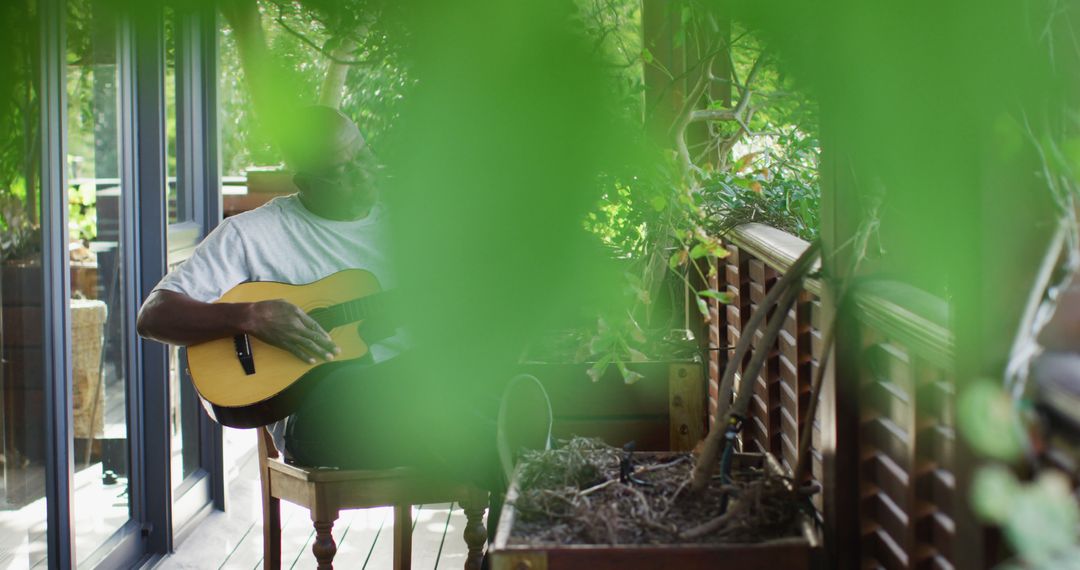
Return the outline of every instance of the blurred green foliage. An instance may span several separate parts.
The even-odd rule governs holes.
[[[996,382],[982,381],[972,384],[960,394],[956,405],[958,426],[976,451],[987,457],[1006,462],[1014,462],[1020,459],[1027,443],[1024,428],[1014,402]]]
[[[391,34],[387,28],[395,25],[391,18],[392,4],[374,1],[341,3],[309,1],[259,0],[257,6],[271,55],[289,72],[291,94],[300,102],[311,105],[319,101],[322,84],[333,61],[327,50],[345,38],[356,42],[356,47],[340,61],[348,62],[345,83],[340,102],[340,109],[357,122],[368,141],[377,152],[383,135],[398,115],[398,108],[412,80],[395,50],[404,33]],[[254,111],[250,88],[244,76],[235,32],[225,23],[219,31],[219,114],[221,130],[222,173],[227,176],[243,175],[248,167],[279,165],[283,159]]]
[[[670,356],[675,345],[659,340],[674,328],[688,327],[680,307],[686,290],[701,318],[708,318],[708,301],[727,302],[726,294],[703,286],[708,280],[706,258],[727,255],[717,238],[738,224],[754,221],[769,224],[810,240],[817,236],[820,206],[816,101],[784,71],[775,53],[771,55],[757,32],[737,22],[723,24],[717,4],[686,0],[664,4],[664,10],[672,13],[670,34],[683,62],[662,61],[644,44],[639,2],[630,0],[588,0],[584,12],[602,14],[606,18],[585,18],[587,32],[606,48],[611,67],[623,67],[622,110],[645,126],[660,112],[644,107],[643,73],[651,68],[663,80],[651,86],[662,99],[678,92],[693,100],[658,130],[668,135],[648,142],[660,158],[644,167],[627,164],[622,177],[608,175],[599,180],[604,191],[596,208],[587,214],[586,225],[619,258],[628,261],[624,288],[635,307],[626,315],[606,315],[598,321],[590,346],[606,348],[588,355],[596,363],[589,374],[598,379],[609,364],[623,369],[626,361]],[[715,110],[724,115],[709,119],[696,117],[697,109]],[[618,31],[631,40],[609,41]],[[698,90],[699,75],[711,84]]]
[[[1007,564],[1003,568],[1022,568],[1042,570],[1080,568],[1080,546],[1077,542],[1077,528],[1080,523],[1080,512],[1068,476],[1058,471],[1043,471],[1032,482],[1022,482],[1008,469],[999,465],[991,465],[976,472],[970,495],[975,512],[985,520],[1000,526],[1021,563]]]
[[[38,31],[35,3],[30,1],[0,2],[0,20],[6,23],[4,41],[0,41],[0,260],[25,257],[38,250],[40,238],[37,228],[38,213],[34,190],[37,186],[39,161],[39,129],[37,109],[38,95],[36,88]]]

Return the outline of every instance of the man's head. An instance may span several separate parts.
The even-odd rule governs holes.
[[[317,209],[316,214],[339,213],[347,216],[365,212],[375,200],[374,168],[376,163],[358,127],[341,112],[326,106],[310,106],[299,109],[296,115],[287,119],[290,125],[284,146],[287,162],[295,173],[294,180],[306,204]]]

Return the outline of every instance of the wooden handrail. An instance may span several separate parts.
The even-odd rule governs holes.
[[[945,369],[951,369],[955,344],[952,332],[948,326],[948,304],[939,297],[906,283],[889,280],[868,280],[859,284],[854,300],[859,321],[904,345],[914,353]]]
[[[903,343],[921,356],[942,367],[949,367],[954,354],[954,339],[948,324],[948,305],[944,300],[909,284],[888,280],[869,280],[859,283],[854,298],[858,318],[861,323]],[[805,240],[773,227],[757,223],[748,223],[736,227],[724,237],[780,273],[784,273],[810,244]],[[820,297],[825,283],[817,279],[809,279],[806,284],[806,290]]]
[[[739,247],[745,249],[774,269],[781,273],[785,273],[799,256],[809,247],[809,242],[782,230],[766,225],[758,223],[746,223],[733,229],[724,237]],[[806,290],[816,295],[820,295],[823,289],[823,285],[818,279],[809,279],[806,283]],[[820,263],[814,269],[820,268]]]

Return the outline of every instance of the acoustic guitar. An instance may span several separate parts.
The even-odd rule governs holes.
[[[341,351],[332,361],[311,364],[286,351],[244,334],[189,346],[187,350],[188,366],[194,386],[210,416],[225,426],[240,428],[258,427],[281,419],[293,412],[313,384],[310,372],[315,369],[361,358],[368,353],[368,346],[361,335],[360,326],[384,299],[377,279],[367,271],[352,269],[338,272],[310,284],[295,285],[273,282],[249,282],[238,285],[223,295],[217,302],[232,303],[283,299],[300,307],[327,331]]]

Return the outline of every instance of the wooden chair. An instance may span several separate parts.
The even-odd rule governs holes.
[[[330,570],[337,548],[332,536],[333,525],[341,510],[387,506],[394,506],[394,570],[404,570],[411,567],[411,506],[418,503],[457,502],[462,505],[467,518],[464,536],[468,549],[465,570],[479,570],[487,535],[482,519],[487,504],[487,492],[467,485],[451,483],[428,477],[414,469],[400,468],[377,470],[343,470],[299,467],[285,463],[280,457],[266,428],[259,428],[258,444],[263,513],[264,569],[277,570],[281,567],[281,534],[280,503],[282,499],[309,509],[316,533],[312,549],[320,570]]]

